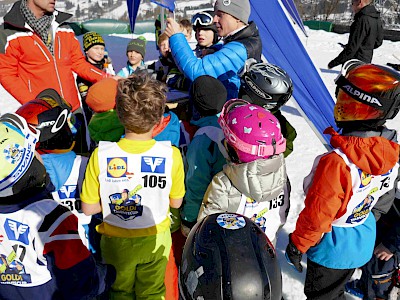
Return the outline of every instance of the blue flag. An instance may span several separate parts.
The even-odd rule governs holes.
[[[281,67],[290,75],[294,85],[293,97],[298,106],[299,111],[322,142],[329,149],[330,136],[324,135],[323,132],[328,126],[336,127],[335,121],[333,115],[334,101],[315,66],[282,8],[278,0],[250,0],[251,8],[251,13],[250,20],[254,21],[258,27],[263,46],[263,54],[268,61]]]
[[[172,13],[175,9],[175,1],[173,0],[161,0],[157,1],[153,0],[149,0],[152,2],[163,7],[169,9]]]
[[[131,31],[133,34],[134,30],[135,22],[137,16],[138,10],[140,4],[140,0],[127,0],[128,12],[130,24]]]

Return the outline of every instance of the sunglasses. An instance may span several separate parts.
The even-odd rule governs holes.
[[[192,23],[193,27],[202,26],[208,26],[213,24],[213,18],[209,13],[203,12],[201,13],[196,13],[192,18]]]

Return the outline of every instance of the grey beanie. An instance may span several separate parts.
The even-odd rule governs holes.
[[[217,0],[214,6],[214,10],[216,13],[219,9],[221,11],[229,14],[237,19],[241,20],[243,23],[248,24],[248,22],[250,14],[250,4],[249,0]]]
[[[126,52],[130,51],[134,51],[140,53],[144,59],[146,51],[146,40],[140,37],[139,38],[131,40],[128,44],[127,47]]]

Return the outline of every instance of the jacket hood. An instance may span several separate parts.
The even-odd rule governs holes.
[[[331,134],[332,136],[330,142],[334,148],[338,148],[345,153],[350,160],[357,165],[357,167],[369,174],[376,175],[381,175],[387,173],[398,162],[400,149],[398,144],[394,141],[395,135],[393,130],[384,129],[384,130],[380,132],[376,131],[358,132],[349,133],[348,135],[340,135],[331,128],[327,128],[324,133]],[[394,140],[388,140],[391,136]]]
[[[164,117],[161,123],[154,129],[153,134],[153,138],[157,141],[171,141],[172,145],[176,146],[177,147],[179,146],[180,134],[180,125],[179,120],[176,114],[170,111],[171,112],[164,113]]]
[[[4,20],[5,26],[6,28],[6,24],[8,24],[15,27],[21,28],[25,28],[25,20],[20,10],[21,1],[16,1],[13,5],[9,12],[4,16]],[[55,17],[55,21],[60,24],[64,22],[65,22],[72,17],[72,14],[70,14],[62,12],[55,10],[53,14]]]
[[[285,162],[283,154],[280,154],[267,159],[259,159],[249,163],[236,164],[230,163],[224,166],[223,171],[230,180],[233,186],[243,194],[258,202],[269,201],[279,196],[280,193],[286,184],[287,182],[287,178]]]
[[[361,9],[358,13],[355,14],[355,18],[362,17],[360,16],[365,15],[374,18],[379,18],[380,16],[380,12],[376,9],[374,5],[370,4]]]

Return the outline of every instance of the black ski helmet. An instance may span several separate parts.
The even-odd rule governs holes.
[[[193,27],[194,32],[198,29],[212,30],[214,34],[213,43],[214,44],[216,44],[219,40],[219,38],[217,28],[213,21],[214,15],[215,15],[214,11],[210,10],[205,11],[201,12],[195,14],[192,18],[191,22]]]
[[[211,300],[220,300],[225,299],[236,300],[269,299],[280,300],[282,296],[282,284],[281,273],[276,253],[273,246],[259,226],[245,216],[233,213],[217,213],[206,217],[195,225],[190,232],[184,247],[179,275],[179,288],[181,299],[188,300],[196,299]]]
[[[29,125],[34,126],[40,133],[40,137],[36,147],[39,152],[50,153],[61,153],[71,151],[75,143],[75,138],[74,134],[76,129],[73,125],[75,119],[71,113],[71,106],[53,89],[46,89],[39,94],[35,99],[27,102],[17,109],[16,113],[26,119]]]
[[[247,60],[243,68],[239,73],[241,84],[239,95],[238,97],[273,111],[275,111],[285,104],[289,100],[292,95],[293,89],[293,84],[289,75],[281,68],[275,65],[268,63],[259,63],[254,59],[252,58]]]
[[[337,86],[335,95],[337,99],[334,109],[334,117],[338,127],[343,128],[347,126],[356,125],[367,125],[374,127],[383,125],[387,119],[393,119],[399,111],[400,107],[400,73],[393,70],[387,67],[373,64],[369,64],[356,60],[351,60],[342,65],[341,73],[335,81]]]

